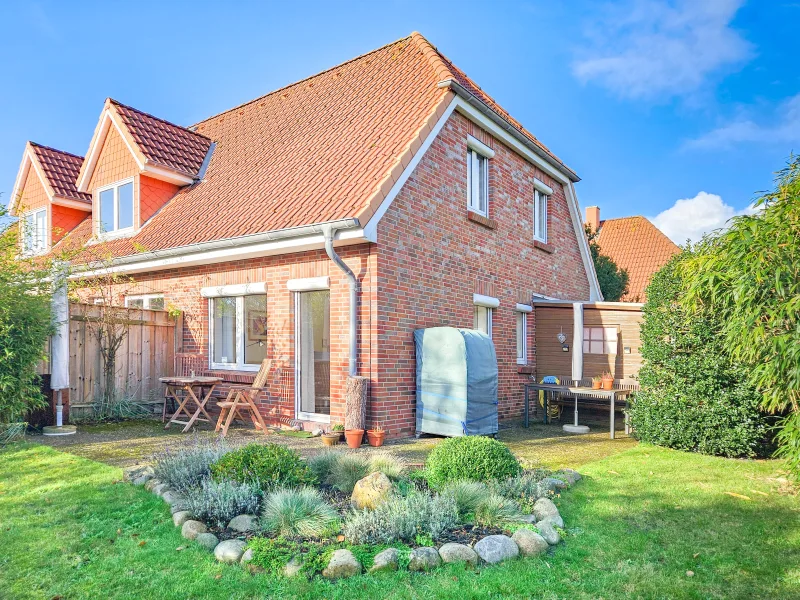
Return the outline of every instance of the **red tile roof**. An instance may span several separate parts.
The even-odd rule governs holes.
[[[168,248],[348,218],[359,218],[365,225],[453,97],[453,92],[437,85],[441,80],[454,79],[499,113],[545,151],[550,153],[417,32],[407,37],[200,122],[189,130],[115,103],[137,143],[155,161],[174,168],[179,162],[186,173],[196,170],[209,140],[216,144],[203,181],[182,189],[134,237],[106,242],[115,255]],[[91,235],[91,223],[82,223],[70,237],[84,239]],[[194,150],[177,158],[187,144]]]
[[[110,98],[108,102],[114,106],[140,150],[148,162],[170,169],[194,178],[198,174],[212,141],[205,136],[120,103]]]
[[[628,302],[644,302],[646,288],[651,276],[663,266],[675,254],[680,253],[680,248],[668,238],[646,218],[640,216],[601,220],[599,234],[596,240],[602,253],[614,260],[618,267],[627,269],[629,276],[629,291],[621,300]]]
[[[84,202],[91,204],[92,198],[91,194],[78,192],[76,182],[84,158],[56,149],[30,142],[30,146],[34,151],[44,173],[55,194],[60,197]]]

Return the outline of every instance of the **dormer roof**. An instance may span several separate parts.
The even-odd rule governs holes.
[[[99,121],[77,178],[77,188],[83,192],[88,192],[90,180],[110,127],[115,127],[124,140],[141,171],[150,176],[179,185],[187,185],[193,183],[200,173],[202,166],[211,146],[211,140],[203,135],[108,98],[105,102]]]

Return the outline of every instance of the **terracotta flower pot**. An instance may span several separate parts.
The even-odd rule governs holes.
[[[324,445],[329,446],[334,446],[338,444],[340,440],[340,433],[327,433],[321,435]]]
[[[592,389],[598,390],[601,389],[601,384],[602,384],[601,380],[593,380],[592,383]]]
[[[367,430],[367,437],[369,445],[375,447],[379,447],[383,445],[386,433],[385,431]]]
[[[602,389],[605,390],[612,390],[614,381],[613,379],[605,379],[603,380],[602,381]]]
[[[345,436],[347,443],[348,447],[352,449],[356,449],[360,447],[363,441],[364,431],[363,429],[352,429],[350,430],[345,430]]]

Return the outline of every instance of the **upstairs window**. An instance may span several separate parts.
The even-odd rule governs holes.
[[[164,310],[165,305],[163,294],[147,294],[145,295],[138,295],[126,296],[125,301],[125,306],[129,308],[156,310]]]
[[[21,221],[22,231],[22,249],[24,254],[36,254],[44,252],[47,246],[47,210],[43,208],[24,215]]]
[[[99,207],[99,223],[98,234],[115,234],[124,233],[132,230],[134,221],[133,180],[131,179],[98,189]]]
[[[469,209],[484,216],[488,216],[488,158],[469,148],[468,153],[468,205]]]
[[[547,224],[548,202],[549,196],[538,189],[534,189],[534,195],[534,239],[543,243],[547,243]]]

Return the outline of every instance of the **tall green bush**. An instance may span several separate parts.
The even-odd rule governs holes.
[[[692,257],[691,250],[685,250],[655,274],[647,290],[647,300],[643,309],[644,320],[641,329],[643,365],[639,373],[641,387],[629,409],[630,420],[638,439],[659,445],[689,451],[732,457],[762,456],[767,452],[768,418],[759,408],[760,397],[747,378],[748,368],[730,357],[720,332],[722,325],[718,315],[708,310],[690,311],[679,304],[687,285],[682,275],[681,265]]]
[[[45,405],[45,400],[40,390],[40,378],[37,372],[37,365],[45,356],[47,340],[52,331],[49,287],[46,268],[41,264],[18,258],[19,249],[17,227],[14,223],[0,232],[0,423],[19,421],[31,410]],[[5,211],[0,207],[0,221],[5,215]]]

